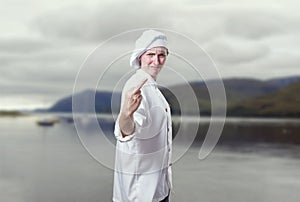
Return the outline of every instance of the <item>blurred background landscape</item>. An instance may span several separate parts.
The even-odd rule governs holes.
[[[300,87],[300,76],[293,76],[291,77],[280,78],[265,80],[236,78],[223,80],[225,88],[227,101],[227,116],[250,117],[290,117],[300,118],[300,106],[299,97],[297,93]],[[160,90],[161,90],[172,107],[173,115],[180,115],[182,110],[187,114],[192,115],[211,115],[211,99],[205,82],[191,82],[188,87],[186,84],[177,85],[167,88],[161,87]],[[95,91],[91,89],[73,95],[74,99],[79,99],[81,103],[87,103],[88,100],[95,99],[95,105],[94,109],[96,113],[113,113],[112,108],[117,108],[117,112],[120,104],[120,92],[115,93],[115,100],[112,99],[113,92],[103,91]],[[72,96],[68,96],[56,101],[50,108],[37,110],[41,112],[58,112],[72,113]],[[201,113],[198,114],[191,102],[191,98],[187,90],[189,86],[191,86],[196,96]],[[176,95],[180,95],[185,98],[180,105],[178,100],[176,99]],[[207,83],[214,84],[214,80],[207,81]],[[91,113],[94,111],[84,111]]]
[[[295,0],[280,1],[270,0],[258,1],[240,0],[160,1],[142,2],[135,0],[87,0],[83,2],[75,0],[25,0],[0,1],[0,159],[0,200],[17,202],[88,201],[111,201],[112,194],[114,147],[115,141],[113,137],[114,116],[118,111],[120,103],[121,82],[124,75],[131,71],[128,62],[130,52],[121,52],[132,50],[134,40],[142,31],[136,31],[130,37],[113,39],[108,47],[101,51],[101,44],[112,36],[131,30],[146,28],[155,28],[174,31],[197,43],[202,51],[198,52],[191,46],[183,43],[168,31],[171,53],[167,62],[168,66],[161,72],[158,82],[162,91],[172,108],[174,136],[174,151],[180,151],[183,146],[187,150],[175,158],[173,165],[175,194],[171,195],[172,201],[222,201],[239,202],[266,201],[275,202],[299,200],[300,176],[300,95],[300,77],[299,2]],[[225,124],[216,148],[205,160],[198,160],[198,154],[211,122],[211,99],[207,86],[215,86],[221,79],[224,85],[227,99]],[[198,67],[201,76],[194,73],[191,67],[176,58],[176,53],[191,61],[202,61]],[[105,59],[119,57],[120,53],[124,55],[112,64],[104,76],[100,74],[109,66]],[[72,116],[72,99],[80,103],[75,112],[82,115],[76,119]],[[89,66],[84,66],[86,59],[96,53]],[[212,67],[217,66],[217,74],[207,73]],[[198,105],[194,104],[190,89],[193,90]],[[224,103],[214,100],[221,111]],[[178,79],[174,73],[183,76],[183,80]],[[99,133],[98,124],[103,131]],[[208,54],[212,61],[207,60]]]

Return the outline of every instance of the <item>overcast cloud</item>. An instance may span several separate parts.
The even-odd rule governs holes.
[[[76,75],[88,55],[102,42],[113,36],[133,29],[153,27],[171,30],[183,34],[197,42],[211,57],[217,65],[222,78],[237,77],[249,77],[263,79],[296,75],[300,75],[300,27],[300,15],[297,9],[299,5],[298,1],[290,0],[280,2],[273,0],[238,0],[224,1],[220,0],[210,1],[206,0],[200,1],[148,1],[128,0],[102,1],[88,0],[83,2],[74,0],[63,1],[53,0],[30,1],[12,0],[8,4],[5,0],[0,0],[0,21],[1,25],[0,40],[0,109],[43,107],[49,106],[58,99],[72,93]],[[125,51],[123,56],[110,68],[107,80],[103,89],[114,89],[114,83],[129,69],[128,64],[129,53],[125,53],[133,47],[135,32],[131,37],[115,39],[102,57],[113,57],[116,49]],[[81,89],[96,87],[88,80],[103,70],[108,65],[100,59],[87,71],[82,71]],[[169,57],[169,66],[184,74],[185,68],[178,59]],[[182,51],[182,56],[200,57],[190,47],[178,42]],[[189,80],[198,79],[191,74],[185,77]],[[168,84],[167,79],[162,75],[161,80]],[[169,83],[173,84],[176,80],[174,76]],[[175,65],[181,65],[181,70]]]

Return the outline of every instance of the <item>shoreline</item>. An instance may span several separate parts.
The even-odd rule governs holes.
[[[17,117],[22,116],[26,116],[29,114],[26,114],[20,111],[14,110],[0,110],[0,117]]]

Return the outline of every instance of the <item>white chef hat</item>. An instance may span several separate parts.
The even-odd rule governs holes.
[[[148,50],[154,47],[164,47],[168,50],[167,44],[167,40],[166,35],[160,32],[153,30],[146,30],[148,31],[144,31],[142,35],[137,39],[135,44],[135,48],[131,56],[130,61],[130,66],[131,66],[136,69],[139,69],[140,67],[139,57]]]

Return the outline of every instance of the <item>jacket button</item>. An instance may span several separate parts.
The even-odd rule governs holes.
[[[165,108],[165,111],[168,112],[167,108]]]

